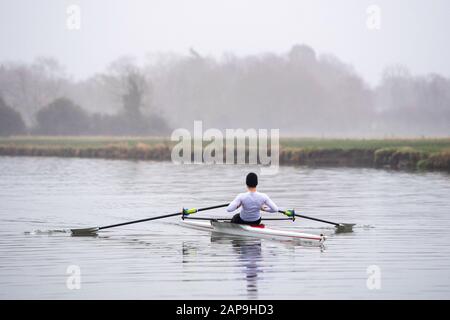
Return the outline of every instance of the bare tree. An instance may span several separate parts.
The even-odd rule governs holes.
[[[12,63],[4,63],[0,69],[0,85],[5,99],[13,108],[21,113],[28,124],[32,123],[34,114],[42,107],[63,94],[64,90],[68,83],[63,67],[54,59],[41,57],[36,59],[31,65]]]
[[[25,124],[20,114],[12,108],[7,105],[6,104],[0,95],[0,136],[4,136],[24,134],[26,130]]]

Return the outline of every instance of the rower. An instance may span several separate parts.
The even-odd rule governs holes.
[[[248,192],[238,194],[234,200],[228,205],[227,210],[228,212],[232,212],[241,207],[241,211],[233,216],[231,222],[240,224],[259,225],[261,222],[261,211],[272,212],[278,212],[278,207],[266,194],[258,192],[256,188],[258,184],[258,176],[252,172],[246,176],[246,183]]]

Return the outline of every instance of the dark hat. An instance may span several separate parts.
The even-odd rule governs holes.
[[[249,187],[253,188],[257,186],[258,184],[258,178],[256,174],[252,172],[246,176],[246,185]]]

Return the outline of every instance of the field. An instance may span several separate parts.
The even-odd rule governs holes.
[[[311,138],[281,138],[280,143],[280,164],[285,165],[377,167],[397,169],[414,169],[450,171],[450,138],[391,139],[333,139]],[[148,160],[170,160],[171,149],[175,142],[171,142],[168,138],[156,137],[70,137],[22,136],[18,137],[0,138],[0,155],[21,156],[50,156],[73,157],[108,158]]]
[[[143,143],[150,146],[157,144],[166,143],[170,142],[169,138],[147,137],[113,137],[109,136],[105,137],[99,136],[69,136],[65,137],[59,136],[19,136],[15,137],[0,137],[0,146],[5,146],[38,147],[42,147],[87,148],[89,147],[94,148],[104,147],[112,145],[117,145],[133,147],[140,143]]]
[[[431,138],[409,139],[331,139],[309,138],[285,138],[280,140],[283,147],[295,148],[328,149],[342,149],[346,150],[351,149],[364,149],[369,150],[391,148],[410,148],[416,151],[423,152],[440,152],[446,150],[450,150],[450,138]]]
[[[411,148],[417,151],[426,152],[439,152],[445,150],[450,150],[450,138],[431,138],[409,139],[334,139],[312,138],[280,138],[280,144],[282,148],[321,149],[369,149],[394,148]],[[13,145],[17,146],[64,147],[84,148],[87,147],[103,147],[113,145],[119,145],[133,147],[140,143],[142,143],[150,146],[158,144],[164,144],[171,145],[175,142],[171,142],[169,138],[153,137],[114,137],[108,136],[104,137],[94,136],[74,136],[70,137],[48,136],[19,136],[17,137],[0,137],[0,146]]]

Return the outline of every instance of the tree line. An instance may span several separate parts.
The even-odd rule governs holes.
[[[308,45],[296,45],[284,54],[265,53],[240,57],[230,54],[217,58],[202,55],[192,49],[188,55],[167,54],[150,56],[146,63],[139,65],[131,58],[123,57],[114,62],[104,71],[82,80],[73,80],[55,59],[41,58],[30,64],[0,63],[0,94],[3,98],[0,130],[4,131],[14,123],[15,131],[42,134],[162,135],[177,127],[192,127],[194,120],[202,120],[205,128],[280,128],[282,134],[316,136],[447,136],[450,131],[450,79],[437,74],[412,75],[405,66],[396,65],[386,68],[378,85],[371,87],[348,65],[332,55],[319,55]],[[14,119],[4,124],[6,117]]]
[[[54,60],[40,60],[37,66],[33,66],[30,70],[20,69],[14,70],[25,76],[20,80],[25,81],[15,93],[28,108],[30,103],[33,107],[29,109],[20,108],[28,122],[28,126],[20,112],[8,105],[0,94],[0,135],[19,135],[24,134],[47,135],[159,135],[168,134],[169,128],[166,121],[156,113],[146,113],[148,106],[144,101],[150,90],[150,84],[137,69],[129,65],[120,65],[120,71],[110,75],[105,81],[109,81],[114,84],[114,89],[121,101],[121,106],[116,113],[89,112],[68,97],[62,96],[57,98],[58,86],[67,85],[67,79],[62,78],[52,81],[48,81],[51,76],[41,83],[42,79],[49,75],[47,68],[54,69],[58,66]],[[39,99],[51,101],[40,108],[35,108]],[[35,82],[27,78],[35,79],[34,77],[41,77],[35,89]],[[45,72],[34,74],[34,71]],[[31,87],[27,89],[27,83]],[[82,94],[89,94],[89,91]]]

